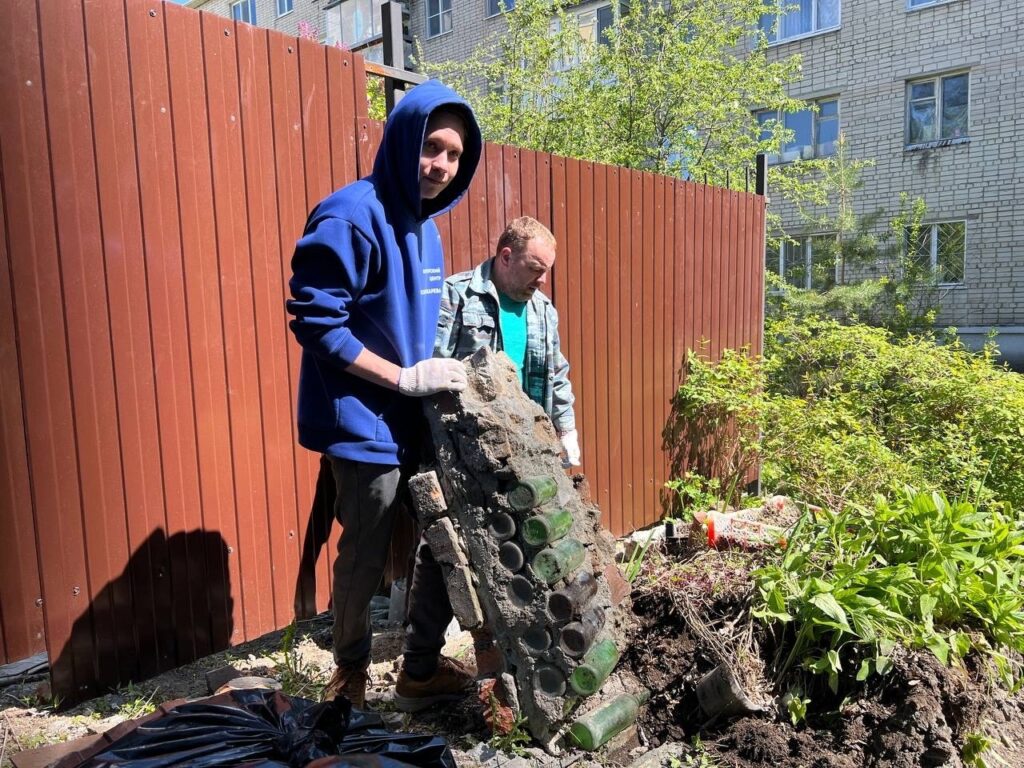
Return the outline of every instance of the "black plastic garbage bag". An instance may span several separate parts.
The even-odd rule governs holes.
[[[81,764],[81,768],[145,768],[245,766],[249,768],[298,768],[314,764],[339,768],[343,766],[391,768],[455,768],[456,764],[446,742],[441,737],[389,732],[378,715],[353,709],[345,698],[319,704],[267,690],[238,690],[175,707],[167,715],[145,723]]]

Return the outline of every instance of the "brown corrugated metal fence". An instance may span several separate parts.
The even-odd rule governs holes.
[[[48,650],[55,692],[78,699],[118,682],[145,676],[279,627],[327,606],[331,544],[310,521],[318,458],[294,446],[293,405],[299,350],[288,337],[284,310],[290,253],[310,207],[330,191],[368,171],[381,126],[366,118],[364,70],[359,56],[171,5],[135,0],[28,0],[0,5],[3,50],[0,126],[0,420],[0,661]],[[530,213],[551,226],[560,242],[552,289],[575,388],[586,472],[609,529],[619,534],[657,520],[666,464],[660,437],[682,352],[706,336],[713,349],[760,343],[763,199],[631,171],[490,144],[467,200],[438,222],[452,271],[466,269],[488,256],[507,218]]]

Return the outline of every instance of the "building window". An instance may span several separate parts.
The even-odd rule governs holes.
[[[835,146],[839,133],[839,102],[837,97],[815,101],[817,110],[808,109],[781,115],[781,122],[784,127],[792,132],[792,138],[783,146],[781,155],[772,155],[768,157],[769,163],[789,162],[830,156],[835,153]],[[762,126],[761,141],[770,138],[770,130],[765,126],[770,122],[780,120],[779,112],[772,110],[763,110],[755,113],[756,120]]]
[[[838,28],[840,24],[840,0],[764,0],[763,5],[767,6],[767,10],[761,15],[759,27],[771,43],[779,42],[827,30]]]
[[[782,277],[786,284],[799,288],[824,291],[836,286],[836,253],[835,236],[830,234],[818,234],[815,235],[795,237],[782,243],[777,247],[769,245],[766,251],[766,270]]]
[[[913,145],[936,141],[964,138],[968,137],[969,73],[960,73],[911,82],[907,83],[907,145]]]
[[[367,42],[382,36],[381,5],[384,0],[343,0],[343,2],[325,9],[326,29],[326,44],[331,45],[339,43],[350,49],[355,49]]]
[[[240,0],[231,4],[230,9],[230,15],[233,20],[240,21],[255,25],[257,23],[256,8],[256,0]]]
[[[277,16],[280,17],[291,13],[294,9],[294,0],[277,0]]]
[[[515,0],[486,0],[486,17],[492,17],[498,15],[499,13],[506,12],[513,10],[515,6]]]
[[[614,14],[611,4],[589,9],[577,13],[577,19],[581,38],[590,42],[606,45],[610,42],[608,38],[607,33],[614,23]]]
[[[608,34],[615,21],[614,9],[610,4],[595,8],[591,8],[575,13],[575,19],[581,42],[584,41],[601,45],[610,45]],[[580,58],[580,51],[578,47],[573,50],[569,50],[562,56],[552,62],[552,69],[556,72],[565,72],[578,65]],[[561,21],[556,17],[551,20],[549,27],[552,35],[556,35],[561,28]],[[619,13],[625,13],[624,9]]]
[[[922,224],[916,231],[907,229],[907,250],[912,262],[917,267],[932,271],[940,284],[963,284],[965,269],[966,237],[966,225],[964,221],[952,221],[926,224]]]
[[[933,5],[937,5],[941,3],[948,2],[948,0],[908,0],[908,9],[914,9]]]
[[[427,38],[434,37],[452,31],[452,17],[451,0],[427,0],[426,6],[427,20]]]

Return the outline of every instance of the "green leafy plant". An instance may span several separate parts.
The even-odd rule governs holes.
[[[738,352],[726,349],[718,361],[712,362],[700,353],[688,351],[684,367],[686,375],[673,397],[671,415],[663,431],[664,444],[669,454],[671,480],[665,486],[671,492],[665,500],[669,513],[683,517],[687,508],[702,504],[713,497],[726,506],[739,504],[746,481],[752,478],[761,456],[761,436],[768,403],[764,396],[764,383],[759,365],[743,350]]]
[[[133,684],[130,684],[124,688],[118,690],[118,695],[127,699],[116,709],[116,714],[128,721],[142,717],[156,710],[154,700],[160,688],[155,688],[147,695]]]
[[[993,759],[1005,767],[1011,765],[994,750],[991,739],[981,732],[975,731],[965,735],[961,756],[964,764],[973,768],[991,768]]]
[[[994,660],[1007,686],[1013,683],[1006,651],[1024,652],[1024,523],[1007,504],[990,503],[982,509],[967,501],[950,502],[939,493],[922,493],[909,488],[892,499],[877,498],[873,509],[851,504],[839,513],[806,514],[794,530],[783,559],[753,572],[759,601],[754,616],[793,628],[793,634],[775,668],[781,678],[798,660],[807,670],[826,675],[833,692],[843,671],[856,668],[859,680],[888,671],[890,655],[896,644],[929,649],[944,663],[952,663],[974,650]]]
[[[285,694],[318,700],[327,682],[325,673],[303,659],[297,650],[297,640],[298,630],[297,625],[294,621],[283,630],[281,647],[276,657],[277,664],[276,673]]]
[[[808,706],[812,701],[808,698],[804,697],[800,690],[791,690],[783,698],[788,713],[792,724],[795,726],[806,720]]]
[[[517,717],[507,733],[499,733],[496,729],[489,742],[489,746],[498,751],[520,757],[527,756],[526,747],[531,743],[531,738],[526,729],[527,717]],[[493,692],[489,696],[489,704],[491,711],[491,722],[498,724],[502,709]]]
[[[657,529],[653,527],[642,544],[634,546],[625,565],[624,574],[626,580],[632,583],[640,573],[644,559]]]
[[[682,477],[668,480],[665,484],[665,488],[672,494],[668,498],[668,507],[673,509],[680,520],[685,523],[692,521],[695,512],[713,508],[718,505],[721,494],[719,477],[706,478],[695,472],[685,471]]]

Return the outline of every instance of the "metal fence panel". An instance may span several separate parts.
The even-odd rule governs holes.
[[[360,56],[173,5],[122,0],[39,0],[0,6],[0,40],[4,45],[0,131],[0,418],[0,527],[0,661],[17,660],[45,648],[51,657],[54,691],[72,700],[182,663],[326,609],[337,529],[329,505],[315,503],[319,458],[297,447],[293,417],[300,350],[289,337],[284,309],[291,252],[310,208],[331,190],[369,173],[383,127],[366,117],[365,72]],[[712,357],[728,346],[761,346],[764,198],[491,143],[464,201],[438,222],[450,272],[467,270],[491,255],[507,219],[529,213],[553,229],[560,247],[548,290],[561,314],[560,331],[576,395],[585,472],[609,530],[618,535],[658,520],[667,466],[660,439],[683,353],[707,338]],[[392,546],[392,569],[402,571],[414,531],[404,525]]]

